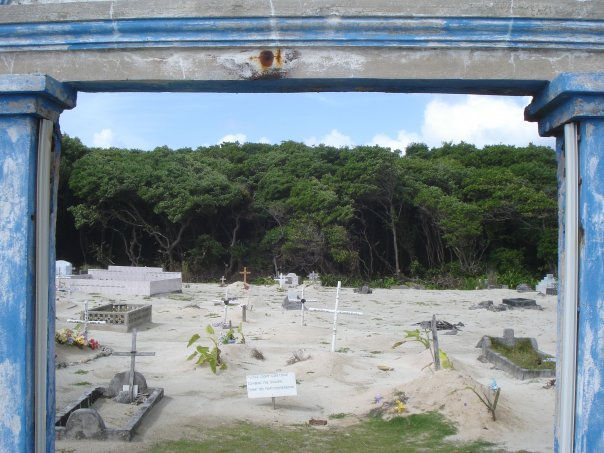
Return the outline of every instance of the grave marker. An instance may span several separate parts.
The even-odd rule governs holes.
[[[286,373],[267,374],[255,375],[246,375],[246,383],[248,398],[271,398],[273,403],[273,409],[275,409],[275,398],[286,396],[297,396],[296,380],[295,373],[290,372]]]
[[[67,322],[70,323],[84,324],[84,339],[88,342],[88,324],[106,324],[106,321],[100,321],[90,320],[89,317],[88,305],[88,301],[85,301],[84,306],[84,310],[83,319],[67,319]]]
[[[337,322],[338,314],[355,315],[363,315],[363,313],[361,312],[338,310],[339,302],[339,295],[342,282],[338,281],[337,285],[335,306],[333,310],[327,309],[309,308],[308,311],[325,312],[333,313],[334,315],[332,333],[331,352],[335,352],[335,348],[337,328]]]
[[[246,290],[249,286],[247,282],[247,276],[251,274],[251,272],[247,270],[247,267],[244,267],[243,271],[242,271],[239,273],[243,275],[243,279],[244,287]]]
[[[285,277],[281,272],[278,277],[279,278],[274,278],[275,281],[279,283],[279,288],[282,289],[283,289],[283,285],[284,285],[286,281]]]
[[[137,331],[136,329],[133,329],[132,334],[132,344],[130,352],[114,352],[113,355],[118,356],[127,356],[131,357],[130,369],[129,376],[129,391],[130,401],[134,401],[134,386],[135,364],[135,360],[137,356],[155,356],[155,352],[141,352],[137,351],[136,341]]]

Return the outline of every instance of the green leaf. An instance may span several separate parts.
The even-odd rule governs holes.
[[[199,354],[207,354],[209,351],[209,347],[205,346],[197,346],[197,348],[196,349]]]
[[[197,355],[197,351],[194,352],[190,355],[188,356],[186,360],[191,360]]]
[[[212,359],[208,361],[212,372],[215,374],[216,374],[216,361]]]
[[[196,341],[200,338],[200,335],[198,334],[194,334],[189,340],[187,346],[188,347],[189,347]]]
[[[223,362],[220,367],[221,370],[223,370],[227,369],[227,364]]]
[[[211,325],[207,325],[206,330],[206,332],[210,335],[214,335],[215,333],[215,332]]]

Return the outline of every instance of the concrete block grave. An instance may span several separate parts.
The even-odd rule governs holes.
[[[513,361],[501,352],[501,347],[513,348],[521,342],[528,342],[539,362],[543,364],[547,362],[552,362],[553,358],[539,350],[536,339],[528,337],[514,337],[514,329],[504,329],[503,337],[495,337],[483,336],[476,347],[483,349],[479,360],[492,363],[497,368],[507,372],[516,378],[522,380],[536,378],[550,378],[555,377],[555,366],[548,368],[526,368],[519,365]],[[541,364],[538,366],[546,366]]]
[[[119,373],[113,379],[109,387],[96,387],[89,390],[62,410],[57,412],[55,419],[55,439],[85,439],[130,441],[135,432],[151,409],[164,395],[164,388],[148,388],[144,377],[137,371],[135,381],[139,397],[139,405],[123,404],[113,399],[117,386],[121,388],[122,384],[127,381],[128,372]],[[123,409],[123,418],[124,422],[120,427],[110,426],[102,419],[102,411],[110,404]],[[115,406],[110,412],[116,413]]]
[[[512,308],[516,308],[535,309],[540,310],[543,308],[535,302],[537,301],[533,299],[523,298],[502,298],[502,303]]]
[[[88,311],[88,317],[90,321],[105,321],[105,324],[91,324],[90,327],[99,330],[107,330],[123,332],[130,332],[139,326],[152,322],[152,306],[143,304],[112,303],[97,307]],[[80,319],[84,319],[84,314],[82,314]]]
[[[89,269],[87,274],[69,276],[70,278],[60,277],[60,284],[69,290],[90,293],[110,295],[134,295],[149,296],[166,293],[182,291],[182,278],[180,272],[163,272],[162,268],[148,267],[109,266],[108,269]]]

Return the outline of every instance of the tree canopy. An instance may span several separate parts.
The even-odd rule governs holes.
[[[412,144],[403,155],[378,147],[337,148],[285,142],[278,145],[228,143],[216,146],[172,150],[163,146],[151,151],[87,148],[78,139],[64,136],[59,199],[58,256],[78,264],[105,264],[159,265],[184,271],[190,279],[203,279],[232,274],[242,265],[253,266],[259,274],[289,271],[349,275],[364,279],[428,275],[435,272],[452,272],[462,275],[478,275],[488,270],[532,274],[555,270],[557,247],[556,161],[554,151],[546,147],[487,146],[481,149],[467,143],[449,144],[431,149],[423,144]]]

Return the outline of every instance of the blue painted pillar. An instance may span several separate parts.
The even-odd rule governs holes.
[[[36,293],[36,258],[35,229],[38,148],[39,134],[42,119],[54,122],[53,141],[59,145],[58,120],[60,112],[75,105],[75,92],[52,79],[42,75],[1,75],[0,80],[0,452],[34,452],[34,411],[35,403],[34,380]],[[59,146],[55,146],[55,152],[51,162],[51,202],[49,258],[48,329],[45,333],[48,340],[46,402],[46,451],[54,452],[54,418],[55,414],[54,377],[54,227],[56,207],[56,180],[58,173]]]
[[[559,295],[557,397],[556,451],[565,452],[573,448],[575,452],[604,452],[604,101],[604,73],[586,74],[563,74],[554,79],[533,101],[526,109],[526,118],[531,121],[539,121],[539,133],[544,136],[556,136],[559,160],[560,202],[560,286]],[[568,139],[575,131],[577,139],[571,141],[578,144],[578,230],[577,245],[578,279],[577,298],[575,387],[573,395],[572,383],[560,375],[561,363],[565,360],[562,344],[564,340],[564,305],[570,297],[564,295],[569,272],[565,265],[565,257],[570,251],[565,248],[565,236],[570,230],[564,219],[565,210],[570,209],[565,200],[565,194],[570,190],[567,164]],[[565,391],[574,397],[574,422],[570,424],[571,436],[564,435],[564,403]]]

